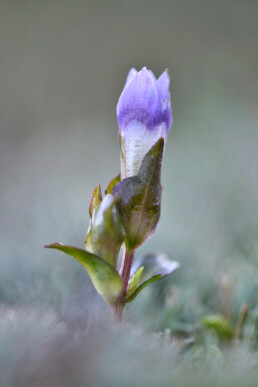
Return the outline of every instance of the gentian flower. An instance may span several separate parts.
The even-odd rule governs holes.
[[[169,86],[170,80],[166,69],[157,80],[152,72],[144,67],[138,72],[133,68],[129,71],[125,85],[117,105],[117,115],[120,137],[121,159],[121,178],[133,176],[138,173],[141,162],[146,154],[159,138],[163,137],[165,142],[173,120],[170,99]]]
[[[138,261],[138,265],[133,264],[136,249],[154,233],[160,217],[161,205],[161,170],[164,147],[172,122],[172,114],[170,100],[168,71],[164,71],[157,80],[153,73],[145,67],[138,73],[134,68],[130,69],[124,88],[117,105],[117,114],[120,137],[121,163],[121,174],[110,181],[103,197],[101,192],[100,183],[96,186],[91,197],[89,208],[90,223],[83,249],[58,243],[47,244],[45,247],[59,250],[73,257],[85,268],[96,290],[111,307],[112,312],[118,321],[121,321],[123,308],[127,303],[132,301],[147,285],[173,272],[179,266],[178,262],[168,260],[164,254],[149,254]],[[119,268],[118,259],[121,246],[123,251]]]

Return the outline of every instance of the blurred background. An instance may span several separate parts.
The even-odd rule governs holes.
[[[228,385],[257,385],[258,345],[258,161],[257,98],[257,20],[258,2],[250,0],[232,0],[108,1],[100,0],[8,1],[0,0],[0,246],[0,371],[1,386],[91,386],[170,385],[172,379],[176,385]],[[109,309],[95,292],[86,274],[79,264],[60,253],[42,249],[45,243],[57,241],[82,247],[88,225],[88,205],[93,188],[99,181],[103,188],[119,172],[119,149],[115,108],[130,67],[140,70],[144,65],[153,70],[157,77],[168,67],[171,78],[171,92],[174,123],[168,139],[162,173],[163,195],[161,219],[155,235],[139,249],[138,254],[162,250],[181,263],[180,269],[171,276],[146,288],[126,310],[124,327],[115,329],[109,324]],[[214,314],[233,327],[237,324],[244,303],[249,309],[241,344],[221,345],[222,335],[201,323],[204,319]]]

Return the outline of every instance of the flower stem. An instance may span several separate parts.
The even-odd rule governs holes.
[[[122,303],[118,301],[117,303],[111,306],[111,310],[113,318],[116,322],[120,323],[122,319],[122,313],[124,305],[123,303],[122,305]]]
[[[123,281],[123,287],[118,301],[112,308],[113,315],[114,315],[117,322],[121,322],[122,318],[122,314],[125,303],[125,301],[126,293],[130,276],[131,269],[134,257],[135,251],[131,251],[126,249],[126,247],[124,247],[121,263],[120,269],[119,273]]]
[[[127,250],[125,246],[124,249],[119,273],[123,281],[123,287],[120,298],[120,299],[123,303],[125,298],[130,275],[131,269],[134,257],[135,251],[136,250],[131,251]]]

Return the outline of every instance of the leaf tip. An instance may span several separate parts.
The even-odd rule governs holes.
[[[43,247],[46,248],[55,248],[59,246],[65,246],[63,244],[56,242],[52,243],[49,243],[44,245]]]

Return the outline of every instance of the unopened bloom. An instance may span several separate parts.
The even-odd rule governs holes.
[[[147,70],[145,66],[141,71],[137,72],[133,67],[129,72],[124,88],[117,105],[117,114],[120,136],[121,158],[121,178],[133,176],[138,173],[141,162],[146,154],[159,138],[163,137],[165,142],[173,120],[170,100],[169,85],[170,82],[167,70],[166,69],[157,80],[151,70]]]

